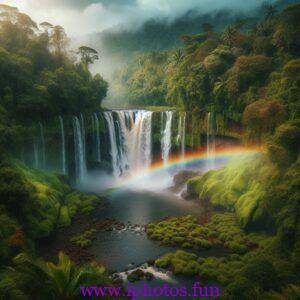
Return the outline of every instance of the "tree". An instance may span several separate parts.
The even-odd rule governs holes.
[[[89,65],[94,63],[94,61],[99,59],[99,57],[98,52],[94,49],[87,46],[81,46],[78,50],[78,52],[77,52],[80,56],[81,57],[81,61],[86,68],[88,68]]]
[[[171,59],[171,63],[172,61],[176,67],[184,58],[184,54],[182,50],[180,49],[178,49],[174,51],[172,55],[170,61]]]
[[[0,15],[1,21],[15,21],[16,15],[19,13],[18,9],[16,7],[8,6],[10,5],[0,4]]]
[[[244,111],[243,118],[243,122],[250,136],[254,136],[259,137],[266,134],[272,134],[277,126],[283,122],[285,118],[285,110],[283,106],[277,101],[273,101],[259,100],[248,105]]]
[[[43,32],[47,33],[47,35],[50,35],[51,30],[55,27],[50,23],[48,22],[42,22],[41,24],[40,22],[40,27],[45,31]]]
[[[223,42],[231,48],[231,46],[232,48],[236,39],[237,35],[238,32],[234,26],[228,26],[224,31],[222,36]]]
[[[273,18],[277,11],[276,6],[271,4],[265,4],[263,8],[264,8],[264,11],[265,19],[268,20],[272,18]]]
[[[56,53],[60,54],[64,53],[69,42],[69,40],[67,36],[63,27],[59,26],[54,26],[53,29],[51,37],[51,44],[53,47]]]

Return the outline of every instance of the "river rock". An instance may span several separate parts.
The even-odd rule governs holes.
[[[174,175],[173,180],[174,185],[170,188],[170,191],[177,193],[181,190],[189,179],[196,176],[200,174],[200,173],[195,171],[189,170],[181,170],[176,174]]]

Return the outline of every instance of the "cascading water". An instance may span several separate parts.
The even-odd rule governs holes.
[[[185,144],[186,128],[186,112],[184,112],[183,120],[182,125],[182,129],[181,144],[181,155],[184,159],[185,155]]]
[[[182,116],[180,113],[179,117],[178,126],[177,142],[178,144],[181,140],[182,130]]]
[[[107,127],[107,133],[109,140],[109,151],[113,174],[116,178],[128,176],[138,171],[144,171],[150,168],[153,154],[152,143],[153,136],[152,131],[152,119],[154,112],[143,110],[118,110],[104,112],[100,114],[96,113],[91,114],[90,120],[86,120],[82,114],[73,117],[74,155],[75,177],[78,183],[82,182],[88,174],[87,169],[87,157],[88,153],[92,153],[92,159],[99,162],[101,160],[100,127],[99,116],[105,120]],[[166,111],[161,113],[161,155],[164,165],[168,164],[172,146],[172,124],[174,115],[174,111]],[[39,123],[39,133],[33,146],[33,162],[36,168],[45,168],[46,164],[44,129],[42,123]],[[59,128],[61,140],[60,149],[60,154],[58,158],[59,168],[65,175],[67,171],[66,127],[65,120],[59,115]],[[185,138],[186,114],[181,111],[178,126],[177,139],[181,155],[185,156]],[[92,124],[92,129],[87,131],[86,122],[91,126]],[[85,144],[89,139],[93,141],[92,145]]]
[[[117,122],[118,128],[118,137],[119,141],[118,154],[118,159],[119,163],[120,175],[124,174],[124,173],[128,168],[128,150],[129,144],[128,146],[127,122],[127,116],[125,112],[121,111],[116,111],[118,118]]]
[[[132,172],[137,171],[142,169],[146,169],[150,166],[152,159],[152,112],[148,111],[127,111],[117,111],[119,128],[119,155],[120,167],[122,171],[122,175],[125,172]]]
[[[215,141],[214,122],[214,117],[213,113],[209,112],[208,111],[207,118],[207,169],[210,170],[215,168]]]
[[[66,174],[66,154],[65,139],[65,135],[63,119],[60,115],[59,117],[60,126],[61,136],[61,156],[62,170],[63,174]]]
[[[83,151],[83,155],[85,161],[86,159],[86,140],[85,125],[84,118],[82,114],[80,114],[80,118],[81,134],[82,139]]]
[[[185,143],[186,125],[186,112],[185,111],[183,115],[181,114],[179,115],[178,128],[177,141],[178,145],[180,143],[181,156],[184,157],[185,155]]]
[[[80,182],[85,178],[86,174],[86,163],[84,147],[83,128],[79,121],[78,117],[74,116],[73,119],[74,142],[75,162],[75,169],[77,181]]]
[[[93,150],[94,158],[98,157],[97,156],[96,141],[96,134],[95,123],[94,114],[91,115],[92,127],[92,142]]]
[[[111,160],[113,171],[113,173],[115,177],[119,177],[120,175],[120,171],[118,157],[118,149],[117,144],[115,127],[112,112],[104,112],[104,116],[107,122],[108,130],[109,134],[110,146],[110,152]]]
[[[44,131],[42,123],[39,122],[40,132],[41,149],[42,153],[41,151],[41,155],[42,165],[41,163],[42,168],[45,168],[46,157],[45,150],[45,144]]]
[[[99,163],[101,161],[101,157],[100,142],[100,134],[99,121],[97,113],[94,113],[94,117],[95,131],[95,139],[96,155],[96,159]]]
[[[165,114],[166,118],[165,126],[163,128],[161,140],[162,159],[164,164],[168,164],[170,149],[171,151],[171,146],[172,126],[172,122],[173,112],[171,111],[165,111],[167,112],[162,112],[162,114]],[[162,119],[163,121],[163,116]]]

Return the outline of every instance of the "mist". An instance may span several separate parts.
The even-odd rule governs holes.
[[[78,37],[102,31],[116,26],[120,26],[132,29],[142,25],[146,21],[152,18],[167,18],[171,21],[190,11],[202,13],[207,13],[214,10],[225,9],[233,9],[245,12],[261,5],[266,1],[256,0],[245,1],[235,0],[217,0],[213,1],[209,0],[108,0],[46,0],[42,1],[30,0],[1,0],[0,3],[16,6],[22,11],[29,14],[32,18],[38,22],[46,21],[63,26],[70,37]]]

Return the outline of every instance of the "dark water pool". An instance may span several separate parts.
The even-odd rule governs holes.
[[[177,216],[189,214],[197,215],[200,209],[196,203],[187,201],[175,196],[166,194],[157,194],[145,191],[141,192],[125,190],[120,190],[109,195],[107,205],[96,217],[100,219],[109,218],[113,218],[125,224],[143,225],[170,216]],[[144,232],[136,232],[131,229],[126,229],[122,231],[100,231],[97,235],[97,237],[92,246],[91,251],[100,262],[110,269],[120,271],[125,269],[130,264],[138,265],[145,262],[150,259],[155,259],[161,255],[175,248],[161,246],[158,242],[149,240]]]

